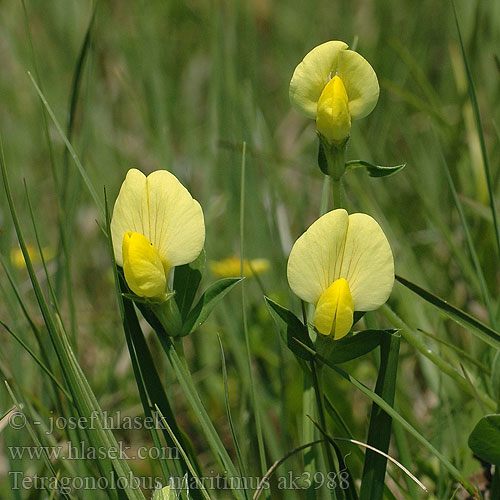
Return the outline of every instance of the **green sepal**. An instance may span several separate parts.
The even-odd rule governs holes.
[[[357,322],[361,320],[366,313],[366,311],[354,311],[353,318],[353,326],[356,325]]]
[[[305,345],[313,349],[313,345],[308,333],[308,328],[290,311],[267,297],[264,297],[268,308],[273,319],[278,327],[283,340],[291,351],[298,357],[308,361],[312,359],[312,354],[305,349],[298,343],[294,339],[298,340]]]
[[[481,459],[493,465],[500,466],[500,414],[490,414],[481,418],[470,435],[468,441],[469,448]]]
[[[369,162],[362,160],[353,160],[346,162],[346,170],[357,168],[365,168],[367,171],[369,176],[377,178],[382,177],[387,177],[395,174],[405,168],[406,163],[394,166],[383,166],[375,165]]]
[[[183,325],[180,335],[183,336],[187,335],[193,332],[202,325],[211,313],[216,305],[237,283],[241,282],[245,278],[238,278],[223,278],[210,285],[200,298],[196,305],[188,315]]]
[[[323,144],[323,142],[319,133],[318,134],[319,138],[318,145],[318,160],[317,158],[319,168],[324,175],[328,175],[328,165],[326,156]]]
[[[174,276],[173,289],[175,290],[176,294],[175,298],[183,321],[185,321],[190,311],[200,284],[205,266],[206,258],[205,250],[203,249],[198,257],[191,263],[180,266],[174,267]]]
[[[321,133],[317,132],[319,140],[318,159],[318,165],[323,174],[330,176],[335,180],[339,180],[344,174],[346,166],[345,163],[345,150],[349,137],[340,143],[329,143],[325,137]]]
[[[181,315],[175,299],[160,303],[154,303],[146,304],[146,307],[151,311],[161,324],[168,335],[173,337],[177,337],[181,335],[183,324]]]
[[[132,301],[136,303],[147,304],[160,304],[167,301],[177,294],[175,292],[171,292],[166,294],[165,298],[160,301],[155,300],[145,297],[141,297],[136,295],[132,293],[122,293],[123,297]]]

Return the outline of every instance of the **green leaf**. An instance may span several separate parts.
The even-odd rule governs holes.
[[[451,319],[486,343],[497,349],[500,347],[500,333],[499,333],[464,311],[450,304],[446,301],[431,293],[410,281],[400,276],[396,275],[396,280],[447,315]]]
[[[490,378],[490,382],[494,399],[497,400],[499,399],[500,391],[500,350],[496,352],[493,362]]]
[[[400,341],[401,337],[397,334],[383,335],[380,340],[381,353],[379,373],[376,384],[375,393],[385,400],[389,405],[393,406],[395,393]],[[360,494],[360,500],[382,500],[384,488],[387,458],[369,449],[365,453],[365,457]],[[391,433],[392,418],[374,402],[372,405],[368,435],[367,444],[385,453],[388,452]]]
[[[265,297],[266,303],[272,317],[279,329],[284,341],[293,353],[300,358],[308,361],[312,359],[312,355],[293,339],[295,338],[311,348],[314,347],[308,333],[308,329],[292,312],[278,304],[269,298]]]
[[[353,160],[346,162],[346,170],[356,168],[365,168],[367,171],[369,176],[378,178],[381,177],[387,177],[395,174],[405,168],[406,163],[394,166],[383,166],[375,165],[369,162],[362,160]]]
[[[223,278],[210,285],[203,294],[194,308],[192,309],[182,327],[181,336],[187,335],[193,332],[204,323],[216,305],[235,285],[245,278]]]
[[[479,457],[489,463],[500,467],[500,414],[491,414],[482,417],[473,430],[469,437],[468,444],[471,450]]]
[[[173,286],[176,293],[175,299],[182,317],[182,320],[185,321],[192,306],[200,283],[202,278],[203,271],[205,266],[206,258],[205,250],[203,249],[199,256],[191,263],[176,267],[174,273],[174,284]]]
[[[357,358],[366,354],[376,348],[380,343],[382,338],[397,333],[398,330],[365,330],[354,334],[353,336],[345,337],[335,342],[332,350],[328,357],[331,362],[335,364],[340,364]]]

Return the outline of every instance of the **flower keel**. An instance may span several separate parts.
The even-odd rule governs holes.
[[[137,296],[149,298],[156,300],[164,300],[166,296],[166,287],[168,271],[168,265],[162,261],[157,251],[145,236],[139,233],[130,231],[124,234],[122,249],[124,276],[129,287]]]
[[[353,323],[354,304],[348,283],[343,277],[334,281],[321,296],[317,304],[313,320],[316,328],[321,335],[332,335],[335,340],[342,338],[348,333]]]

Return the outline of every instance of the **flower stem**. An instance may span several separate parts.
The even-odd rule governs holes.
[[[346,208],[344,188],[342,178],[336,181],[333,177],[332,179],[333,199],[333,203],[334,209]]]

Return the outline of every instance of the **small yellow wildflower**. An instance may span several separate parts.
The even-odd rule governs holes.
[[[295,69],[290,83],[289,94],[292,105],[301,113],[316,120],[318,130],[326,139],[330,143],[343,143],[349,136],[351,125],[351,121],[365,117],[372,111],[376,104],[379,96],[379,86],[376,74],[370,64],[358,53],[348,49],[348,45],[341,41],[329,41],[316,47],[309,52]]]
[[[241,259],[238,257],[228,257],[219,261],[212,261],[210,264],[210,268],[213,274],[219,277],[224,277],[241,276]],[[261,258],[259,259],[251,259],[253,260],[244,259],[243,264],[243,276],[250,277],[266,273],[269,269],[271,263],[266,259]]]
[[[298,238],[291,251],[288,262],[287,275],[290,286],[294,293],[303,300],[316,306],[313,323],[320,334],[333,336],[336,341],[346,335],[352,326],[354,311],[368,311],[376,309],[386,302],[392,290],[394,281],[394,263],[391,249],[386,237],[379,225],[373,218],[365,214],[359,213],[349,215],[344,209],[338,209],[325,214],[312,224],[303,235]]]
[[[19,269],[26,269],[26,263],[22,251],[19,247],[11,249],[10,255],[12,264]],[[28,244],[27,246],[28,254],[33,264],[33,265],[41,264],[41,257],[37,247],[33,245]],[[45,261],[48,262],[54,258],[54,250],[50,247],[43,247],[42,250]]]
[[[129,287],[136,295],[162,301],[166,296],[167,281],[169,270],[173,267],[192,262],[200,253],[203,247],[205,238],[205,230],[203,214],[201,207],[174,175],[165,170],[158,170],[146,177],[143,173],[133,168],[128,173],[115,203],[111,225],[115,257],[117,264],[123,267],[125,278]]]

